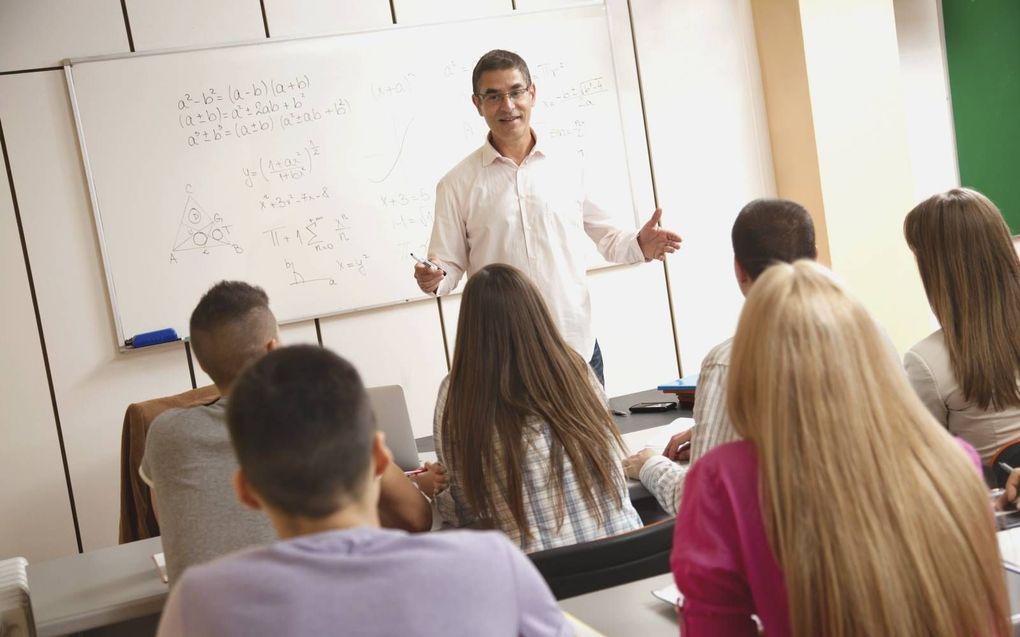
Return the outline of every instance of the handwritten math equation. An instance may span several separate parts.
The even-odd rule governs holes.
[[[365,278],[369,275],[368,264],[371,260],[368,254],[362,254],[357,256],[334,259],[334,265],[336,271],[319,272],[313,275],[305,276],[303,266],[300,270],[294,260],[284,259],[284,270],[289,276],[289,285],[293,286],[318,283],[322,283],[331,286],[336,286],[338,276],[345,274],[355,274]]]
[[[605,84],[604,78],[600,76],[579,82],[577,85],[553,93],[548,97],[541,98],[544,106],[554,108],[562,104],[571,103],[579,107],[586,107],[593,106],[597,95],[609,92]]]
[[[319,121],[328,117],[344,117],[352,112],[351,102],[344,97],[337,97],[325,103],[311,103],[306,91],[313,85],[308,75],[299,75],[285,80],[254,80],[239,86],[229,84],[224,88],[208,87],[199,91],[183,93],[176,101],[178,126],[184,133],[185,145],[190,148],[272,132]]]
[[[308,218],[301,222],[274,226],[263,231],[262,235],[267,238],[273,248],[305,247],[315,252],[334,250],[339,244],[352,242],[352,226],[350,217],[346,212],[334,217],[318,216]]]
[[[241,168],[245,187],[254,188],[259,178],[268,183],[284,183],[302,179],[312,174],[315,163],[313,158],[320,156],[320,147],[310,139],[303,148],[280,157],[258,157],[256,165]]]
[[[308,192],[288,193],[284,195],[274,195],[264,194],[259,200],[259,210],[278,209],[285,209],[293,206],[330,198],[328,186],[323,186],[320,191],[310,193]]]

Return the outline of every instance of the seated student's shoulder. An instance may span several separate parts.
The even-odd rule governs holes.
[[[939,329],[918,342],[908,350],[907,360],[913,355],[925,361],[930,365],[941,363],[948,363],[949,359],[948,349],[945,342],[943,330]]]
[[[190,407],[170,409],[162,413],[153,420],[146,434],[146,451],[174,449],[185,445],[185,450],[190,441],[211,436],[217,440],[227,435],[225,412],[225,408],[214,403],[213,405],[202,405]]]
[[[424,562],[431,561],[442,564],[445,574],[459,573],[466,581],[479,578],[491,578],[501,573],[515,571],[520,562],[529,560],[501,531],[460,529],[421,534],[405,534],[407,541],[401,542],[406,549],[418,553],[417,557]],[[478,564],[486,564],[485,570],[478,570]]]
[[[710,450],[693,465],[687,480],[690,481],[692,477],[704,481],[729,483],[737,485],[746,484],[757,485],[758,459],[756,448],[751,442],[744,440],[737,440],[717,446]]]
[[[375,551],[387,552],[398,546],[403,550],[421,554],[422,559],[432,556],[437,559],[476,559],[480,556],[486,556],[491,560],[494,556],[494,551],[500,551],[505,546],[517,549],[500,531],[483,530],[453,529],[430,533],[413,534],[389,529],[380,529]]]
[[[702,368],[706,368],[715,365],[729,365],[732,350],[733,338],[731,337],[713,347],[706,355],[702,363]]]
[[[165,411],[160,414],[152,421],[145,435],[145,456],[152,456],[162,454],[179,448],[182,442],[182,433],[187,431],[187,413],[190,408],[174,408]]]

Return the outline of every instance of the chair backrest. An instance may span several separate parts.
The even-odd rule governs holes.
[[[1014,468],[1020,467],[1020,439],[1015,439],[999,447],[992,455],[986,467],[986,471],[991,473],[991,477],[990,486],[995,486],[1000,488],[1004,488],[1010,473],[1002,467],[1002,463]]]
[[[121,457],[121,503],[119,533],[119,543],[124,543],[160,536],[160,530],[153,511],[150,490],[142,481],[138,472],[145,448],[145,443],[149,426],[163,412],[172,408],[186,408],[210,403],[219,398],[219,393],[214,384],[171,396],[149,400],[129,405],[126,411],[122,428]]]
[[[406,471],[414,469],[420,466],[417,448],[402,387],[398,385],[383,386],[367,388],[366,390],[376,416],[378,429],[384,433],[386,443],[393,455],[395,463]]]
[[[556,599],[562,599],[670,572],[669,557],[671,551],[675,518],[670,518],[630,532],[589,542],[531,553],[529,557],[546,580]]]

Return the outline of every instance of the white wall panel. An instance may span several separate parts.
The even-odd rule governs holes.
[[[176,0],[169,2],[162,0],[126,0],[127,12],[136,51],[184,47],[211,46],[233,42],[263,39],[265,34],[260,5],[256,0],[217,0],[211,3],[200,0]]]
[[[511,0],[393,0],[396,23],[402,25],[451,21],[510,13],[514,10]],[[497,48],[499,43],[493,43],[493,48]]]
[[[129,403],[183,391],[191,387],[182,344],[165,345],[126,354],[118,353],[90,205],[62,71],[0,77],[0,118],[3,122],[32,266],[84,546],[87,551],[116,543],[119,508],[119,461],[121,426],[125,408]]]
[[[304,321],[280,326],[280,337],[284,345],[311,344],[318,345],[318,338],[316,333],[314,321]]]
[[[338,2],[334,0],[264,0],[270,36],[274,38],[353,32],[392,25],[392,18],[389,2],[385,0],[360,0],[356,2]]]
[[[434,408],[439,384],[447,372],[437,309],[434,301],[425,300],[396,306],[320,319],[323,344],[350,361],[358,370],[366,386],[398,384],[403,387],[415,437],[431,435]],[[408,267],[408,276],[413,275]]]
[[[68,58],[128,52],[129,46],[120,2],[112,0],[0,0],[0,72],[55,66]]]
[[[588,277],[592,300],[593,328],[604,358],[607,395],[611,397],[650,389],[676,378],[677,368],[667,294],[662,266],[658,261],[647,264],[601,270],[590,272]]]
[[[950,105],[944,48],[938,0],[894,0],[894,6],[908,140],[916,200],[920,201],[930,195],[959,185],[954,129]]]
[[[0,509],[6,513],[0,518],[0,559],[24,555],[30,562],[56,558],[77,552],[72,518],[39,337],[13,204],[6,177],[6,165],[0,157],[0,296],[4,301],[0,348],[5,357],[0,376],[0,471],[0,483],[7,486],[0,490]]]
[[[665,0],[634,3],[633,14],[659,204],[664,208],[663,224],[679,232],[685,241],[679,253],[670,258],[670,277],[684,373],[697,371],[705,354],[713,346],[733,334],[742,301],[732,273],[731,225],[740,208],[754,198],[775,195],[775,186],[750,7],[747,0],[692,0],[681,3]]]

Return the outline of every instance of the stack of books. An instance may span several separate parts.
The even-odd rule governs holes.
[[[0,635],[35,635],[35,625],[30,602],[27,574],[27,560],[21,557],[0,561]]]
[[[694,401],[696,390],[698,374],[694,373],[657,387],[659,391],[676,395],[680,407],[693,408]]]

